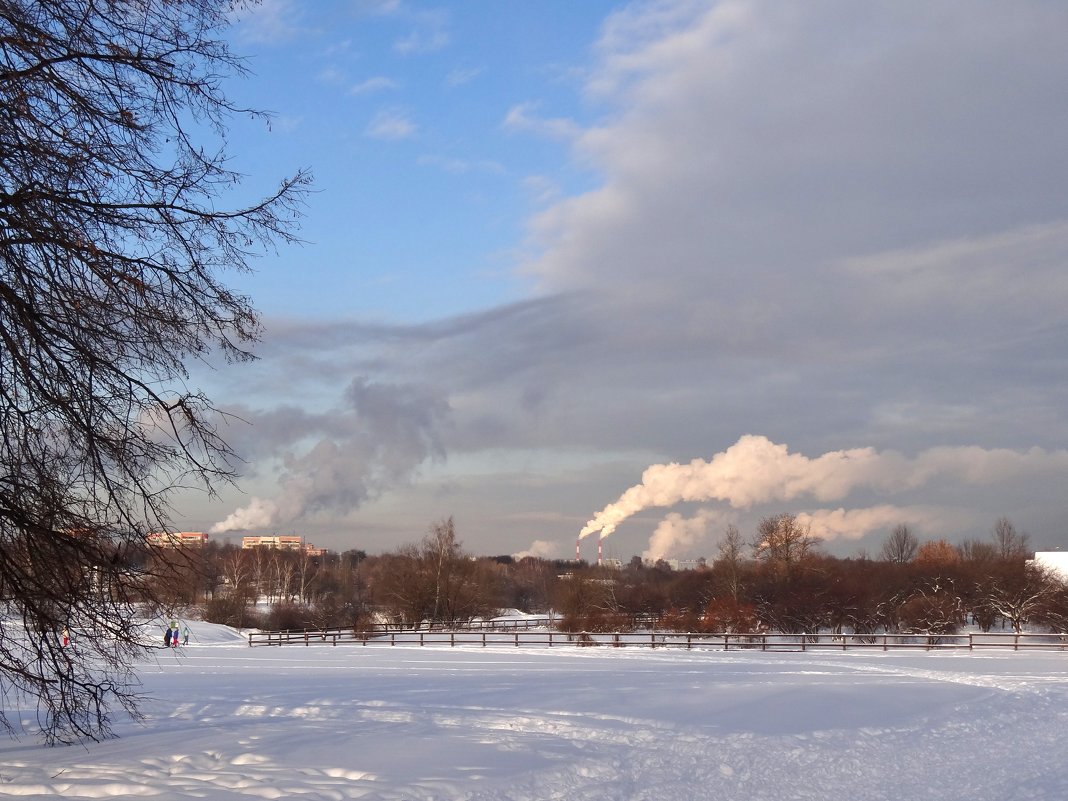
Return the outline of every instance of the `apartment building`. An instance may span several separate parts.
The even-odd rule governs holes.
[[[271,535],[269,536],[243,536],[242,541],[242,549],[252,549],[261,548],[271,550],[280,550],[301,552],[311,556],[320,556],[326,551],[304,541],[303,536],[291,535]]]
[[[151,546],[176,548],[181,547],[202,547],[207,543],[208,534],[204,532],[152,532],[147,535],[146,540]]]

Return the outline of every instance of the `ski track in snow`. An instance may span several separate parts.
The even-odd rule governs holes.
[[[256,649],[218,645],[161,654],[141,670],[148,701],[144,725],[119,720],[119,738],[86,747],[44,748],[27,739],[0,744],[0,795],[15,798],[364,799],[368,801],[544,801],[759,799],[999,801],[1068,798],[1068,653],[912,654],[870,652],[779,654],[590,649],[311,647]]]

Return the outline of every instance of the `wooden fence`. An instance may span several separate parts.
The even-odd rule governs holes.
[[[323,645],[355,644],[365,646],[425,646],[476,647],[499,646],[530,647],[628,647],[787,652],[869,649],[969,650],[995,648],[1018,650],[1045,649],[1068,650],[1068,634],[1017,633],[971,633],[932,635],[914,634],[828,634],[707,633],[637,632],[593,633],[568,633],[549,630],[538,630],[517,626],[511,632],[498,629],[422,630],[401,630],[360,633],[348,628],[307,631],[261,631],[248,633],[248,646]]]

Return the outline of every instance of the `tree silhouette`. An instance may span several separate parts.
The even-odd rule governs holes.
[[[260,328],[250,301],[228,289],[222,279],[277,242],[290,242],[309,176],[299,172],[261,202],[228,210],[219,199],[240,178],[227,165],[226,122],[238,109],[223,94],[222,79],[243,69],[218,36],[232,5],[228,0],[0,0],[0,605],[0,693],[36,701],[42,733],[51,742],[106,736],[114,703],[135,711],[136,694],[126,670],[142,647],[131,606],[148,592],[139,571],[129,570],[125,552],[149,531],[168,529],[168,500],[174,488],[196,486],[210,491],[233,476],[232,454],[220,435],[218,413],[209,398],[187,384],[186,362],[213,353],[243,361]],[[66,628],[72,645],[64,648],[55,635]]]

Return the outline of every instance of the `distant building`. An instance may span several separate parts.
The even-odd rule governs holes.
[[[267,549],[300,551],[304,546],[303,537],[292,535],[274,535],[272,536],[243,536],[242,541],[242,549],[249,549],[263,548]]]
[[[147,535],[146,540],[151,546],[172,548],[185,547],[202,547],[207,543],[208,534],[204,532],[152,532]]]
[[[1063,580],[1068,581],[1068,552],[1036,552],[1032,563],[1044,568],[1057,576]]]
[[[702,557],[697,559],[684,559],[686,560],[671,559],[665,560],[667,565],[674,571],[700,570],[706,566],[706,560]]]
[[[311,556],[321,556],[326,549],[318,548],[310,544],[306,544],[302,536],[292,535],[272,535],[270,536],[243,536],[242,541],[242,549],[264,549],[302,552]]]

